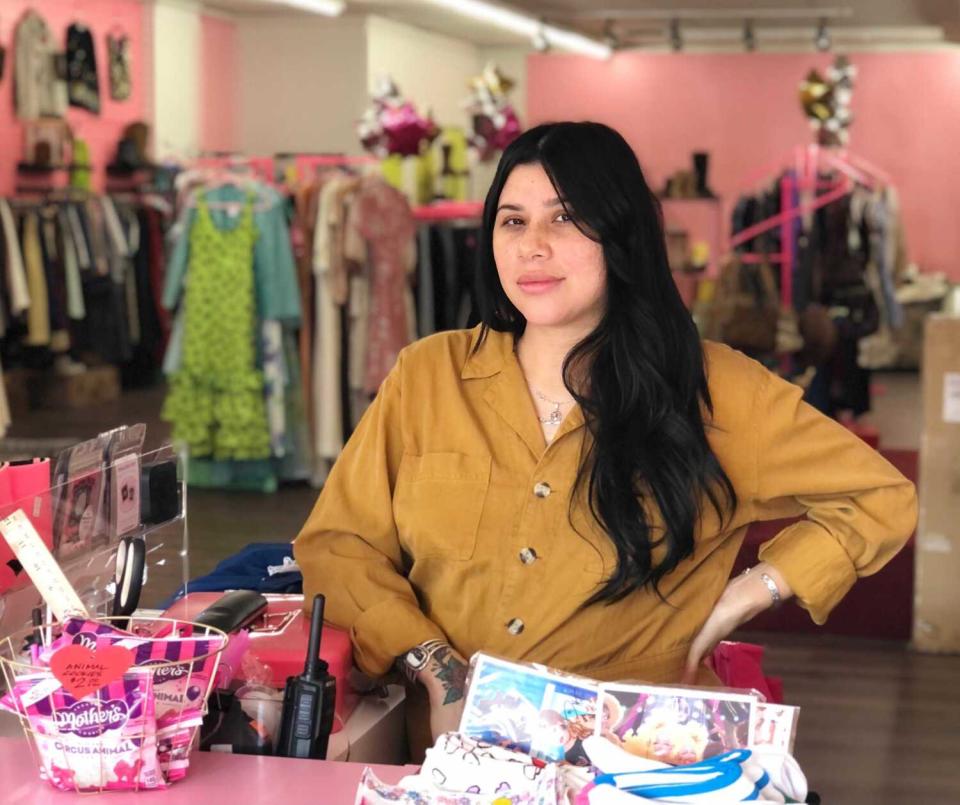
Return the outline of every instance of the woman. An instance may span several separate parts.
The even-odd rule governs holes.
[[[802,391],[734,350],[700,340],[668,268],[659,207],[628,144],[614,130],[596,123],[558,123],[531,128],[506,149],[485,203],[476,291],[483,324],[475,330],[440,333],[406,348],[338,461],[295,546],[308,597],[324,591],[331,622],[350,629],[360,669],[380,677],[398,662],[418,684],[411,691],[414,747],[428,745],[427,718],[416,697],[428,699],[433,736],[459,723],[467,659],[478,650],[609,680],[716,683],[701,662],[715,644],[761,611],[793,595],[820,624],[857,578],[877,571],[900,549],[915,527],[915,487],[863,442],[801,401]],[[761,547],[759,566],[730,581],[730,571],[749,522],[807,515]]]

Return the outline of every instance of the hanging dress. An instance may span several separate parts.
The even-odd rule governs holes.
[[[257,234],[253,219],[253,199],[248,197],[239,222],[229,230],[216,227],[204,196],[198,199],[198,214],[189,234],[190,258],[184,301],[185,329],[181,367],[173,374],[162,417],[172,423],[174,440],[188,444],[192,457],[211,456],[217,459],[250,460],[270,457],[270,440],[264,398],[264,381],[256,362],[256,310],[254,286],[253,252]]]

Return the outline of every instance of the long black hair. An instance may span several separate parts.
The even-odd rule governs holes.
[[[701,341],[694,323],[679,294],[668,266],[660,205],[647,184],[635,154],[620,134],[605,125],[590,122],[542,124],[525,132],[506,148],[485,201],[475,291],[482,325],[480,344],[489,329],[521,336],[527,322],[509,300],[498,278],[492,242],[499,197],[512,170],[520,164],[541,164],[580,231],[601,244],[606,268],[605,312],[598,326],[572,349],[563,363],[563,383],[582,409],[591,438],[585,440],[570,508],[588,480],[587,498],[592,515],[614,544],[618,558],[616,569],[586,604],[618,601],[633,591],[649,586],[659,594],[658,582],[693,552],[695,532],[705,496],[720,517],[737,506],[735,489],[706,441],[704,411],[712,413]],[[654,535],[644,504],[655,503],[665,523],[664,533]],[[662,559],[654,561],[653,549],[662,544]]]

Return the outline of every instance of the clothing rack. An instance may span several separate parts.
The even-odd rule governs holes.
[[[148,194],[113,194],[68,187],[35,188],[0,200],[0,205],[10,210],[0,241],[4,256],[2,284],[11,290],[0,307],[0,341],[10,365],[47,368],[51,356],[55,367],[71,374],[81,374],[84,366],[116,366],[124,386],[147,385],[159,374],[159,361],[168,331],[166,319],[159,306],[159,289],[162,282],[166,228],[169,217],[169,204]]]
[[[293,159],[299,173],[306,175],[312,170],[323,167],[352,167],[378,165],[380,160],[371,156],[355,156],[324,154],[285,154],[284,157]]]
[[[200,157],[192,162],[190,167],[202,170],[223,171],[236,171],[244,169],[266,184],[276,185],[274,157],[265,156],[244,156],[236,154],[215,154]]]
[[[477,239],[474,234],[481,227],[483,202],[440,200],[427,205],[416,206],[412,211],[417,228],[418,263],[416,296],[418,336],[423,337],[440,330],[467,327],[475,323],[476,313],[471,292],[473,285]]]
[[[472,227],[478,226],[482,217],[483,207],[483,202],[477,201],[440,201],[425,205],[417,206],[412,210],[414,219],[419,223],[457,225]]]
[[[889,175],[866,160],[847,151],[832,151],[815,144],[796,147],[781,159],[754,172],[744,183],[742,189],[748,189],[779,174],[780,212],[741,231],[731,237],[729,244],[731,251],[773,228],[780,228],[780,251],[772,254],[743,253],[739,255],[743,263],[767,261],[780,264],[780,293],[782,306],[789,309],[793,306],[792,282],[795,254],[795,220],[806,216],[846,195],[856,183],[871,188],[891,184]],[[837,179],[823,180],[822,175],[829,173],[840,173]],[[801,199],[799,204],[792,203],[795,195]],[[783,173],[784,164],[793,166]],[[804,201],[805,196],[812,200]]]
[[[285,187],[273,179],[273,158],[241,158],[231,157],[205,157],[193,162],[177,176],[176,182],[178,206],[197,207],[194,190],[199,186],[209,188],[231,185],[254,192],[257,196],[256,211],[264,211],[276,204],[276,196],[272,196],[265,188],[271,188],[282,195],[285,191]],[[228,202],[207,201],[208,208],[235,210],[238,202],[232,200]]]

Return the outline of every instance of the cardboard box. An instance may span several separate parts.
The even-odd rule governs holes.
[[[916,550],[913,643],[918,650],[933,652],[960,652],[960,548],[960,318],[937,314],[928,318],[925,327],[922,378],[924,422],[919,459],[919,493],[920,511]]]
[[[117,400],[120,396],[121,388],[119,372],[115,366],[95,366],[75,375],[58,375],[52,371],[35,373],[29,381],[29,394],[31,407],[35,409],[70,409],[83,408]]]

